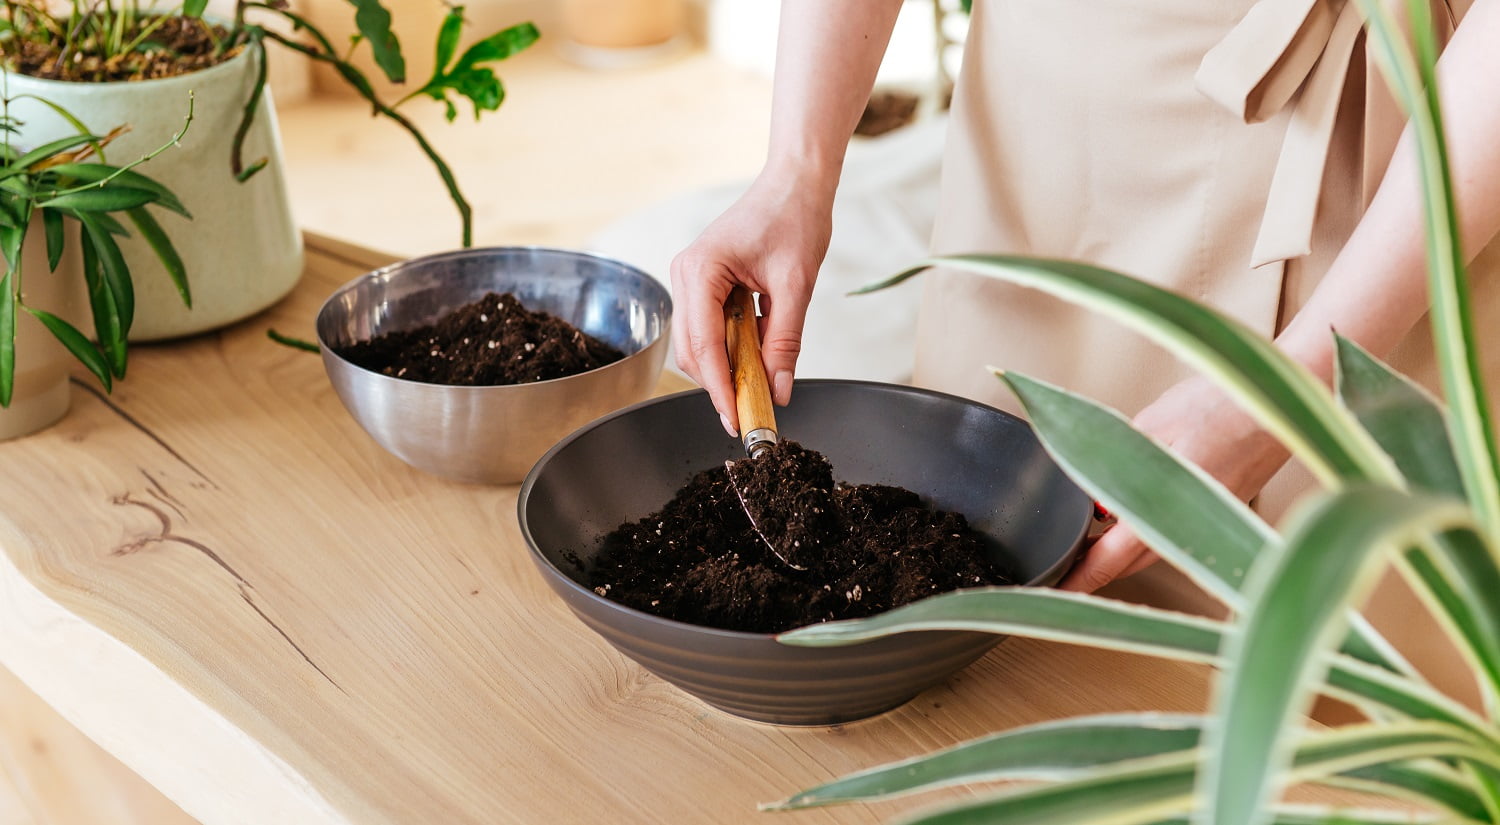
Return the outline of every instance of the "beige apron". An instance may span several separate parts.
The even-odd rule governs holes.
[[[1212,305],[1270,336],[1301,307],[1349,235],[1386,168],[1405,119],[1364,50],[1359,16],[1353,0],[978,0],[955,93],[934,248],[935,253],[1004,252],[1084,260],[1134,275]],[[1142,337],[1084,310],[1031,291],[957,272],[924,274],[915,369],[916,383],[1018,411],[1016,402],[984,366],[1000,366],[1068,387],[1132,415],[1189,373],[1184,366]],[[1433,625],[1411,620],[1418,607],[1402,586],[1384,586],[1371,610],[1374,620],[1437,679],[1467,699],[1474,695],[1455,675],[1456,653],[1432,646]],[[1115,594],[1184,609],[1212,611],[1207,599],[1162,564],[1115,587]],[[1474,269],[1480,334],[1499,349],[1500,302],[1481,272],[1500,268],[1500,244],[1491,244]],[[1429,334],[1422,324],[1392,360],[1432,384]],[[1260,503],[1273,518],[1307,485],[1305,472],[1292,466],[1267,488]],[[1448,31],[1470,1],[1434,1],[1435,14]]]

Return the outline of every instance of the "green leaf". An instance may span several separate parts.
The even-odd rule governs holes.
[[[1455,203],[1439,101],[1436,67],[1437,46],[1430,9],[1419,3],[1407,2],[1418,55],[1414,58],[1389,8],[1377,0],[1357,0],[1367,26],[1369,47],[1398,99],[1407,110],[1418,161],[1426,230],[1431,325],[1450,417],[1455,453],[1469,499],[1491,537],[1500,537],[1500,465],[1476,346],[1466,269],[1455,213]]]
[[[956,825],[960,823],[984,823],[988,825],[1128,825],[1132,823],[1154,823],[1187,813],[1194,803],[1194,788],[1199,756],[1194,752],[1124,762],[1091,772],[1080,778],[1038,787],[1028,787],[949,807],[917,817],[911,825]],[[1294,781],[1302,782],[1382,764],[1430,758],[1470,757],[1478,750],[1450,726],[1427,722],[1347,726],[1327,733],[1301,737],[1290,774]],[[1265,813],[1268,820],[1273,816],[1268,808]]]
[[[994,255],[964,255],[932,259],[859,292],[866,292],[893,286],[932,266],[948,267],[1035,288],[1086,307],[1137,330],[1166,348],[1219,384],[1266,429],[1287,447],[1327,485],[1336,486],[1346,479],[1365,479],[1399,485],[1400,478],[1391,462],[1344,408],[1339,407],[1314,375],[1247,326],[1173,292],[1112,271],[1077,262]]]
[[[1203,720],[1197,716],[1162,714],[1118,714],[1051,721],[1006,731],[918,757],[859,772],[801,792],[784,801],[762,807],[766,809],[785,810],[876,799],[960,784],[1006,780],[1034,780],[1059,781],[1075,778],[1101,766],[1198,748]]]
[[[504,99],[504,89],[499,79],[492,70],[485,68],[474,68],[455,72],[450,76],[451,86],[457,93],[469,99],[473,105],[476,121],[483,111],[493,111],[498,109]]]
[[[96,248],[92,243],[85,241],[82,246],[82,265],[97,339],[110,364],[111,372],[117,377],[122,377],[126,368],[127,351],[125,334],[113,295],[104,279]]]
[[[1357,344],[1342,336],[1335,335],[1337,351],[1335,384],[1338,397],[1395,463],[1398,469],[1412,486],[1435,492],[1463,496],[1464,486],[1448,436],[1446,416],[1437,402],[1422,387],[1375,358]]]
[[[0,408],[9,406],[14,391],[15,365],[16,310],[15,287],[15,270],[7,270],[0,282]],[[6,228],[0,234],[9,233],[12,229]]]
[[[100,163],[69,163],[50,168],[48,172],[76,183],[96,183],[107,180],[110,187],[121,187],[141,190],[155,195],[155,204],[188,218],[192,217],[176,196],[164,185],[144,174]]]
[[[23,154],[15,161],[0,172],[0,179],[21,174],[37,163],[60,153],[101,140],[99,136],[85,133],[71,136],[46,143]]]
[[[54,209],[40,208],[39,211],[44,229],[48,261],[49,271],[56,271],[64,251],[65,237],[62,213]]]
[[[26,220],[12,224],[8,224],[0,229],[0,254],[4,257],[8,270],[18,270],[21,265],[21,248],[25,235]]]
[[[143,190],[126,187],[106,186],[102,188],[91,188],[73,192],[42,200],[37,204],[42,207],[63,208],[83,212],[123,211],[150,203],[156,200],[156,195]]]
[[[503,60],[526,49],[536,42],[540,35],[534,24],[526,22],[505,29],[479,41],[470,46],[459,59],[454,69],[457,72],[483,63]]]
[[[1069,477],[1139,533],[1143,541],[1210,594],[1237,612],[1246,604],[1241,592],[1245,574],[1259,557],[1281,553],[1281,539],[1257,514],[1209,475],[1135,429],[1122,415],[1079,395],[1023,375],[1010,373],[1000,375],[1021,401],[1044,447]],[[1353,656],[1398,671],[1410,672],[1410,667],[1366,622],[1357,622],[1343,651]]]
[[[276,343],[296,349],[309,352],[318,353],[322,351],[318,344],[305,340],[282,334],[273,328],[267,330],[267,336]]]
[[[191,295],[184,264],[170,239],[145,207],[137,207],[128,211],[129,218],[160,261],[175,286],[184,305],[190,309],[192,305]]]
[[[79,214],[85,238],[96,250],[105,282],[109,288],[118,312],[122,334],[127,335],[132,325],[134,306],[134,295],[132,279],[121,250],[110,232],[102,231],[102,226],[93,214],[84,211]]]
[[[454,6],[449,9],[440,26],[436,42],[434,68],[429,84],[442,76],[457,50],[464,22],[463,16],[464,6]]]
[[[961,590],[922,600],[866,619],[821,623],[780,634],[778,642],[799,646],[821,646],[851,644],[903,632],[940,629],[1023,635],[1028,637],[1203,662],[1213,662],[1219,649],[1221,624],[1208,619],[1075,593],[1035,587],[993,587]]]
[[[72,127],[78,134],[85,135],[89,133],[89,128],[76,116],[66,108],[45,97],[32,94],[20,94],[13,97],[13,101],[29,99],[49,108]],[[101,162],[105,162],[106,158],[104,145],[98,141],[102,139],[94,136],[90,143]]]
[[[207,7],[208,0],[185,0],[182,12],[182,16],[190,18],[201,18]]]
[[[786,810],[882,799],[957,785],[1004,781],[1069,781],[1085,777],[1093,770],[1134,760],[1168,755],[1187,756],[1199,747],[1205,717],[1191,715],[1140,713],[1104,715],[1050,721],[998,733],[920,757],[879,766],[803,791],[782,802],[761,807],[768,810]],[[1455,772],[1437,763],[1396,762],[1370,765],[1317,779],[1320,783],[1358,789],[1368,793],[1398,797],[1429,805],[1436,804],[1466,818],[1482,820],[1487,816],[1483,803]]]
[[[1325,653],[1343,631],[1342,616],[1380,571],[1378,552],[1396,554],[1421,541],[1431,531],[1467,526],[1473,517],[1461,501],[1424,494],[1409,494],[1381,487],[1354,487],[1326,496],[1295,514],[1286,531],[1286,553],[1257,569],[1248,590],[1252,602],[1240,629],[1229,637],[1224,655],[1228,663],[1215,703],[1220,723],[1212,728],[1204,783],[1214,825],[1246,825],[1267,821],[1263,812],[1282,786],[1297,718],[1305,709],[1327,668]]]
[[[391,28],[392,20],[390,12],[377,0],[349,0],[356,8],[355,20],[358,30],[370,44],[376,62],[390,82],[402,84],[405,80],[405,64],[397,37]]]
[[[778,642],[800,646],[825,646],[853,644],[907,632],[934,630],[961,630],[1014,635],[1201,663],[1218,663],[1227,625],[1207,619],[1076,593],[1026,586],[963,590],[932,597],[866,619],[821,623],[779,635]],[[1488,732],[1488,724],[1461,705],[1423,684],[1346,656],[1334,656],[1327,678],[1329,694],[1356,702],[1373,702],[1409,717],[1440,721],[1489,737],[1500,750],[1500,740]]]
[[[80,331],[64,320],[43,310],[25,307],[26,311],[41,322],[77,359],[97,377],[107,392],[113,387],[110,367],[98,348]]]

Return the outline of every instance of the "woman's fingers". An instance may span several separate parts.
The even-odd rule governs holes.
[[[739,434],[733,389],[725,344],[723,305],[733,284],[721,265],[706,261],[689,251],[672,262],[674,294],[678,296],[678,310],[674,313],[673,332],[676,342],[676,356],[679,367],[707,390],[726,430],[731,436]]]
[[[1154,559],[1146,547],[1129,528],[1117,523],[1103,534],[1087,551],[1084,557],[1070,572],[1059,585],[1059,589],[1085,592],[1092,592],[1115,580],[1149,565]]]
[[[775,404],[785,406],[790,402],[795,368],[800,352],[808,302],[800,296],[793,296],[776,302],[769,294],[761,294],[760,301],[763,317],[761,327],[762,339],[761,343],[762,355]]]

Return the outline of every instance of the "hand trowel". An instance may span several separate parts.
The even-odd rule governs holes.
[[[825,537],[835,528],[837,516],[832,495],[834,485],[831,465],[822,455],[780,440],[761,352],[754,299],[747,288],[736,286],[725,303],[726,343],[734,386],[740,436],[748,458],[725,461],[729,479],[755,531],[776,557],[793,570],[805,570],[809,562],[817,558]]]

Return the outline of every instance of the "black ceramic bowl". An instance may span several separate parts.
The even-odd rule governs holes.
[[[584,623],[648,670],[717,708],[747,719],[786,725],[823,725],[857,720],[894,708],[976,660],[998,642],[996,635],[927,630],[839,648],[792,647],[778,643],[772,635],[720,630],[664,619],[617,604],[577,581],[583,576],[563,555],[574,552],[589,565],[602,537],[619,525],[659,510],[694,473],[744,455],[738,441],[725,435],[705,392],[696,390],[646,401],[592,422],[557,444],[535,464],[522,485],[518,505],[521,530],[545,579]],[[812,380],[797,382],[791,405],[777,411],[780,433],[828,456],[840,482],[893,484],[912,489],[938,508],[964,513],[972,527],[990,539],[995,559],[1027,584],[1051,585],[1062,577],[1082,547],[1091,520],[1092,502],[1049,460],[1025,421],[993,408],[953,396],[901,386],[865,382]]]

